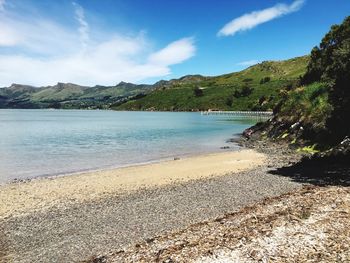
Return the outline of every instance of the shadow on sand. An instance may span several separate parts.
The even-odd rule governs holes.
[[[350,186],[350,156],[344,156],[339,158],[333,157],[316,158],[310,159],[304,159],[297,163],[291,166],[283,167],[270,171],[271,174],[289,177],[294,181],[302,183],[306,183],[321,186],[333,185],[334,186]]]

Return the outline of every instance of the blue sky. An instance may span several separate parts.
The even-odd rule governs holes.
[[[71,82],[83,85],[113,85],[121,81],[127,81],[139,83],[152,83],[158,80],[175,78],[189,74],[215,75],[238,71],[258,62],[266,60],[280,60],[308,54],[313,46],[317,45],[332,24],[340,23],[350,12],[350,2],[346,0],[280,0],[252,0],[248,1],[230,0],[211,1],[207,0],[178,0],[174,1],[154,0],[74,0],[41,1],[27,0],[0,0],[0,86],[8,86],[12,83],[21,83],[39,86],[52,85],[58,82]]]

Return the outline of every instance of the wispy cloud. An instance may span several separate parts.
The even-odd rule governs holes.
[[[5,6],[6,2],[5,0],[0,0],[0,11],[4,11]]]
[[[79,23],[79,31],[81,43],[84,49],[85,47],[86,49],[89,39],[89,26],[85,18],[84,9],[78,4],[74,2],[72,3],[75,8],[75,11],[76,19]]]
[[[125,35],[117,32],[107,32],[98,28],[94,31],[89,24],[83,8],[77,4],[73,4],[72,13],[72,21],[74,17],[78,22],[78,27],[68,27],[44,18],[33,19],[32,15],[25,16],[6,11],[0,17],[0,87],[9,85],[13,83],[21,83],[40,86],[51,85],[57,82],[70,82],[85,85],[113,85],[121,81],[137,82],[148,78],[161,77],[171,74],[171,65],[181,63],[194,56],[196,50],[193,38],[185,38],[174,41],[159,49],[152,49],[153,40],[149,40],[143,32]],[[1,47],[6,47],[4,53]]]
[[[258,60],[247,60],[249,61],[244,61],[237,63],[237,65],[242,66],[250,66],[260,63],[260,61]]]
[[[272,7],[265,9],[245,14],[239,17],[234,19],[228,23],[218,32],[218,36],[234,36],[237,32],[249,30],[261,24],[272,20],[287,14],[298,11],[304,4],[305,0],[295,0],[292,4],[288,5],[284,4],[278,4]]]
[[[26,54],[30,53],[34,53],[41,56],[55,55],[71,52],[76,48],[76,43],[80,43],[75,31],[60,25],[50,20],[28,15],[18,14],[4,10],[0,17],[0,47],[6,47],[11,48],[8,53],[12,51],[18,55],[19,51]]]

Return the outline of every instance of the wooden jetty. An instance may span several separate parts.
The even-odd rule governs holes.
[[[209,110],[207,111],[201,111],[201,115],[223,115],[238,116],[257,117],[270,117],[274,114],[273,113],[272,111],[219,111]]]

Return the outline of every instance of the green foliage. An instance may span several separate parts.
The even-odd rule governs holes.
[[[333,25],[328,33],[323,38],[319,46],[314,47],[311,53],[311,58],[305,75],[303,78],[304,83],[310,83],[316,81],[321,81],[333,84],[340,80],[345,79],[349,80],[350,68],[350,17],[347,17],[341,25]]]
[[[298,152],[301,152],[310,154],[314,154],[319,152],[319,150],[317,150],[317,145],[315,144],[312,145],[303,147],[297,149]]]
[[[195,97],[199,97],[203,96],[203,89],[199,88],[200,87],[195,87],[194,92]]]
[[[223,110],[272,110],[279,100],[279,93],[281,88],[294,85],[298,80],[300,75],[305,73],[309,58],[305,56],[283,61],[266,61],[239,72],[212,77],[206,77],[199,75],[188,75],[181,78],[168,81],[160,81],[152,85],[138,85],[122,82],[115,86],[106,87],[106,86],[85,87],[77,85],[59,83],[53,86],[38,88],[22,85],[14,85],[8,88],[0,89],[0,108],[62,108],[66,109],[73,108],[94,108],[124,110],[154,110],[177,111],[192,111],[212,109]],[[270,81],[260,84],[261,79],[265,78],[270,76]]]
[[[240,89],[235,89],[234,94],[233,92],[233,97],[237,98],[244,97],[251,95],[254,89],[253,88],[246,85],[245,85]]]
[[[264,95],[262,95],[259,99],[259,105],[260,105],[264,104],[267,100],[267,97]]]
[[[54,102],[48,105],[50,106],[47,107],[51,108],[56,109],[61,109],[62,106],[61,105],[59,102]]]
[[[282,134],[281,139],[284,139],[290,134],[286,132],[287,133]]]
[[[226,101],[226,105],[230,107],[232,106],[233,101],[233,97],[231,96],[227,98]]]
[[[269,110],[273,109],[279,100],[279,90],[288,85],[293,85],[299,78],[299,76],[305,73],[309,57],[305,56],[284,61],[271,62],[271,61],[258,64],[240,72],[213,77],[205,77],[196,75],[186,76],[180,79],[168,81],[161,81],[156,85],[156,89],[140,99],[133,99],[121,105],[116,106],[111,108],[119,110],[156,110],[185,111],[214,109],[221,110]],[[196,96],[195,91],[197,87],[201,87],[203,92],[202,96]],[[260,85],[260,79],[270,76],[271,80]],[[265,96],[263,101],[260,99]]]
[[[93,108],[106,109],[110,107],[110,105],[120,104],[130,98],[139,99],[143,97],[145,93],[150,91],[150,85],[138,85],[122,82],[115,86],[104,86],[86,87],[68,83],[59,83],[53,86],[43,87],[38,88],[24,85],[20,85],[14,84],[10,87],[0,89],[0,108],[49,108],[80,109]]]
[[[325,127],[326,121],[331,111],[331,106],[328,101],[328,90],[327,85],[323,83],[319,83],[315,82],[315,83],[305,86],[300,87],[285,93],[281,95],[283,97],[281,105],[278,114],[279,117],[284,119],[289,122],[293,122],[302,121],[304,125],[312,126],[316,129],[320,129]]]
[[[350,114],[350,29],[350,17],[347,17],[342,24],[332,26],[330,31],[325,36],[318,47],[313,48],[310,61],[308,65],[306,74],[302,79],[303,84],[309,84],[316,81],[326,83],[330,87],[329,92],[329,101],[333,108],[332,114],[327,121],[327,127],[330,137],[333,137],[335,141],[340,140],[350,134],[350,122],[348,121]]]
[[[269,77],[265,77],[260,80],[260,84],[263,84],[270,81],[272,79]]]

